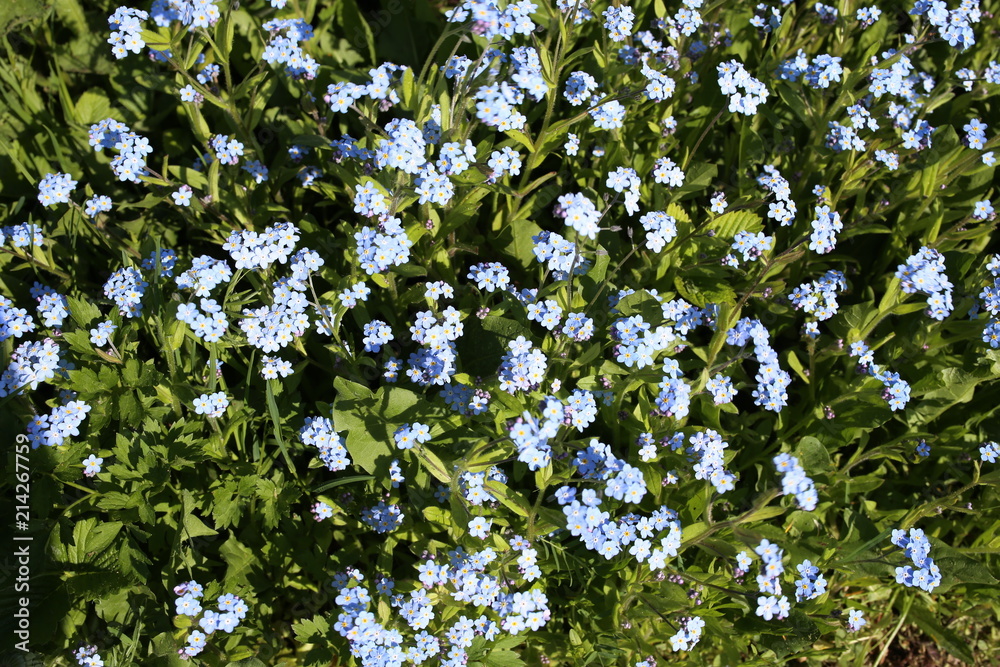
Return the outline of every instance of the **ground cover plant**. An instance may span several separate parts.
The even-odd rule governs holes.
[[[4,60],[0,72],[0,345],[0,426],[7,437],[6,516],[17,555],[3,591],[10,664],[101,665],[658,665],[889,664],[911,643],[970,664],[997,660],[1000,449],[1000,248],[993,241],[1000,60],[998,2],[857,3],[549,0],[434,2],[140,0],[133,2],[9,2],[0,11]]]

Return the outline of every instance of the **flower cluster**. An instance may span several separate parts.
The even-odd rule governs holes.
[[[510,282],[508,269],[498,262],[489,262],[476,264],[471,267],[467,278],[476,282],[476,286],[481,290],[492,292],[506,289]]]
[[[734,489],[737,477],[725,469],[725,451],[728,445],[716,430],[709,429],[692,435],[688,439],[689,445],[685,451],[697,461],[693,467],[696,479],[710,481],[718,493],[724,493]]]
[[[36,282],[30,290],[31,295],[38,303],[36,309],[45,327],[61,327],[65,319],[69,314],[69,305],[66,297],[60,294],[53,289]]]
[[[547,441],[556,436],[563,421],[564,407],[561,401],[551,396],[542,401],[542,417],[536,418],[527,411],[508,425],[508,432],[518,451],[518,460],[527,464],[529,470],[538,470],[550,465],[551,449]]]
[[[364,325],[363,331],[364,335],[363,341],[365,351],[378,353],[382,346],[388,344],[394,337],[390,326],[385,322],[381,320],[374,320]]]
[[[371,292],[365,281],[361,281],[344,289],[338,294],[338,298],[344,307],[351,309],[358,305],[358,301],[365,302]]]
[[[272,380],[280,378],[285,378],[292,374],[293,368],[290,361],[277,357],[266,355],[262,358],[261,376],[266,380]]]
[[[487,641],[497,640],[502,631],[515,636],[530,628],[536,630],[544,626],[550,617],[547,598],[540,589],[511,593],[509,579],[487,574],[487,569],[498,561],[496,552],[491,547],[471,554],[460,548],[448,553],[448,559],[440,564],[429,558],[418,566],[419,580],[423,586],[405,595],[392,593],[392,582],[384,580],[376,587],[379,595],[388,597],[390,606],[398,611],[400,629],[391,629],[397,623],[392,618],[388,627],[378,622],[368,609],[373,600],[371,594],[360,582],[364,577],[357,571],[352,578],[359,583],[352,586],[350,579],[338,581],[337,605],[343,610],[333,628],[348,640],[351,652],[366,667],[398,665],[408,662],[418,665],[436,657],[444,667],[459,667],[468,661],[468,650],[478,635]],[[444,632],[440,639],[425,629],[435,617],[435,603],[449,598],[483,612],[473,619],[461,614]],[[403,632],[413,635],[408,639]],[[450,648],[441,645],[446,641]]]
[[[16,225],[0,227],[0,247],[2,247],[8,238],[14,248],[22,248],[32,246],[41,246],[44,240],[40,227],[27,222]]]
[[[450,202],[455,192],[454,184],[446,175],[439,173],[433,164],[427,163],[422,168],[418,176],[414,181],[416,194],[418,195],[420,204],[431,203],[439,205],[444,205]]]
[[[142,28],[141,21],[147,20],[149,16],[146,11],[125,7],[119,7],[108,18],[108,24],[112,31],[107,41],[112,47],[112,53],[116,59],[121,59],[127,56],[129,52],[138,55],[146,44],[141,37]]]
[[[410,424],[405,424],[396,429],[393,437],[397,447],[402,450],[410,449],[416,444],[421,444],[429,442],[432,438],[429,427],[418,422]]]
[[[619,167],[607,176],[606,186],[612,189],[616,192],[624,194],[624,203],[626,211],[629,215],[634,215],[639,209],[638,205],[640,194],[639,188],[640,184],[640,179],[634,169],[627,167]]]
[[[112,170],[121,181],[129,181],[137,184],[141,183],[141,177],[149,174],[146,168],[146,158],[153,150],[147,138],[129,130],[127,126],[111,118],[109,118],[91,126],[89,140],[95,151],[100,152],[105,148],[111,148],[117,151],[118,155],[111,161]]]
[[[0,399],[17,393],[24,388],[36,389],[39,383],[47,381],[55,377],[56,372],[61,372],[67,365],[62,359],[58,345],[50,338],[46,338],[41,341],[24,341],[11,353],[11,360],[7,368],[0,377]],[[4,313],[0,309],[0,316]]]
[[[931,546],[922,530],[915,528],[910,528],[909,533],[900,529],[892,530],[891,543],[904,550],[905,556],[911,559],[913,566],[908,565],[895,568],[896,582],[909,587],[916,587],[930,593],[941,583],[942,577],[939,567],[929,555]]]
[[[386,217],[379,222],[377,229],[369,227],[364,227],[354,235],[361,268],[369,275],[386,272],[391,266],[399,266],[409,261],[410,254],[409,250],[413,243],[408,237],[399,218],[393,217]]]
[[[733,250],[741,253],[744,262],[750,261],[754,261],[758,258],[765,252],[771,249],[773,244],[773,236],[767,236],[760,231],[756,235],[748,231],[738,231],[735,236],[731,248]],[[733,255],[728,255],[725,263],[732,266],[735,259]]]
[[[756,405],[778,413],[788,402],[786,389],[791,382],[791,376],[779,367],[777,353],[770,345],[768,331],[760,321],[749,318],[742,318],[727,334],[727,344],[743,346],[752,339],[754,346],[754,353],[760,367],[755,377],[758,383],[758,388],[752,392]]]
[[[0,342],[4,341],[11,337],[20,338],[35,329],[36,325],[33,318],[26,309],[16,308],[13,305],[13,301],[0,295]]]
[[[47,206],[59,203],[70,203],[69,195],[76,186],[78,182],[71,178],[69,174],[59,173],[48,173],[39,183],[39,187],[38,200],[42,205]]]
[[[1000,255],[993,255],[986,266],[992,278],[992,284],[984,287],[978,296],[985,308],[992,318],[985,327],[982,337],[983,341],[990,344],[992,348],[1000,347]],[[4,339],[0,333],[0,340]]]
[[[84,214],[89,217],[94,217],[99,213],[111,211],[113,206],[111,198],[105,195],[96,195],[84,202]]]
[[[822,321],[830,319],[840,309],[837,300],[838,291],[846,290],[847,284],[844,274],[840,271],[831,269],[820,278],[809,283],[803,283],[794,289],[789,296],[790,301],[796,309],[800,309],[815,316],[817,320]]]
[[[539,262],[544,264],[554,280],[567,280],[571,271],[575,275],[581,275],[586,273],[590,266],[590,260],[581,256],[577,245],[556,233],[542,230],[538,235],[532,237],[534,255]]]
[[[316,447],[319,451],[319,456],[329,471],[337,471],[345,469],[351,462],[342,437],[336,432],[333,422],[327,417],[307,417],[303,426],[299,432],[299,437],[304,444]]]
[[[318,62],[303,51],[299,43],[313,38],[313,28],[301,18],[294,19],[273,19],[265,22],[262,27],[272,35],[263,53],[263,60],[272,66],[284,65],[286,74],[296,80],[301,79],[311,80],[315,78],[319,68]]]
[[[627,111],[625,106],[617,100],[612,100],[590,110],[589,113],[596,127],[601,129],[612,130],[621,129],[624,124],[624,119]]]
[[[587,72],[581,71],[575,71],[570,74],[566,81],[564,91],[564,97],[571,105],[578,106],[588,103],[592,96],[598,88],[598,84],[595,78]]]
[[[730,403],[737,396],[737,390],[733,387],[731,379],[720,374],[716,374],[714,377],[707,381],[705,388],[712,394],[715,406]]]
[[[250,607],[240,598],[228,593],[219,596],[216,601],[218,612],[205,609],[199,601],[203,595],[203,587],[195,581],[189,581],[174,587],[176,613],[196,620],[199,629],[192,629],[187,636],[187,645],[178,651],[181,658],[186,660],[201,653],[206,646],[207,637],[218,631],[232,633],[246,617]]]
[[[527,309],[527,317],[529,321],[536,321],[549,331],[553,331],[559,326],[562,315],[562,309],[555,300],[548,299],[543,301],[528,304]]]
[[[210,417],[215,418],[223,416],[230,402],[225,393],[220,391],[212,394],[202,394],[195,400],[194,405],[196,414],[204,414]]]
[[[69,438],[80,434],[79,427],[91,410],[91,406],[82,401],[71,400],[62,405],[54,407],[48,415],[38,415],[28,424],[26,433],[34,449],[42,445],[51,446],[60,446]]]
[[[577,452],[573,464],[584,479],[598,482],[596,489],[588,484],[577,500],[577,488],[565,485],[556,490],[556,497],[567,519],[567,528],[571,534],[580,538],[586,548],[597,552],[609,560],[626,550],[640,563],[648,561],[650,571],[665,568],[667,558],[676,556],[681,544],[681,526],[676,512],[663,505],[647,517],[630,512],[617,521],[613,520],[609,511],[601,510],[602,494],[612,499],[630,503],[639,503],[646,494],[645,482],[641,471],[613,455],[608,445],[592,439],[588,447]],[[668,533],[660,538],[660,545],[654,548],[652,539],[664,531]]]
[[[91,645],[86,645],[79,648],[73,653],[73,657],[81,667],[104,667],[105,663],[99,653],[97,646]]]
[[[755,548],[755,553],[762,558],[761,574],[757,576],[757,580],[759,591],[762,595],[758,597],[756,615],[768,621],[774,618],[782,619],[787,618],[790,612],[790,603],[787,596],[783,595],[781,589],[780,578],[784,571],[782,561],[784,553],[782,549],[765,539]]]
[[[802,577],[795,582],[796,590],[796,601],[800,602],[817,598],[826,592],[827,582],[819,570],[811,561],[807,559],[797,566],[796,569]]]
[[[465,471],[459,477],[459,488],[463,497],[472,505],[477,506],[496,501],[496,499],[485,487],[486,482],[492,480],[506,485],[508,478],[497,466],[491,466],[487,471],[477,472]]]
[[[491,396],[490,392],[481,388],[474,388],[459,382],[450,382],[445,384],[441,393],[442,398],[450,408],[463,415],[478,415],[483,413],[488,409]]]
[[[576,312],[568,314],[561,332],[576,341],[583,341],[588,340],[592,337],[594,329],[593,319],[588,317],[583,313]]]
[[[490,154],[487,164],[491,170],[485,182],[488,184],[494,184],[505,175],[515,176],[521,173],[522,162],[520,156],[515,150],[510,147],[503,147],[502,149],[494,151]]]
[[[187,324],[196,336],[207,342],[215,342],[221,339],[228,328],[228,319],[222,311],[222,307],[213,299],[201,298],[200,305],[193,303],[181,304],[177,310],[177,319]]]
[[[797,458],[788,454],[779,454],[772,459],[776,469],[781,476],[782,490],[785,495],[794,494],[797,502],[802,510],[809,511],[815,510],[818,502],[818,494],[812,481],[806,474],[804,469],[800,466]]]
[[[641,61],[641,72],[648,80],[646,85],[644,91],[648,99],[656,101],[661,101],[669,99],[673,94],[676,89],[676,81],[652,68],[648,64],[648,56],[644,54]]]
[[[522,336],[508,343],[509,350],[502,358],[499,370],[499,386],[501,390],[514,395],[518,390],[525,391],[530,391],[538,387],[545,378],[547,367],[547,359],[540,349],[532,347],[531,343]]]
[[[104,285],[104,293],[106,297],[113,300],[118,307],[121,315],[128,318],[136,318],[141,315],[143,306],[142,301],[148,283],[143,279],[141,274],[137,269],[130,267],[125,267],[116,271]]]
[[[881,10],[875,5],[868,7],[862,7],[857,10],[856,15],[856,19],[864,29],[871,26],[878,21],[882,14]]]
[[[729,112],[737,112],[747,116],[752,116],[756,114],[758,106],[766,101],[769,92],[762,82],[752,77],[740,62],[733,60],[720,64],[717,68],[719,85],[723,94],[729,96]]]
[[[614,320],[611,329],[611,338],[616,344],[613,349],[617,361],[628,367],[644,368],[653,364],[654,356],[670,347],[677,338],[672,327],[664,325],[659,326],[654,329],[639,315]]]
[[[180,289],[193,289],[196,297],[208,297],[213,289],[221,284],[228,283],[233,275],[231,268],[225,260],[217,260],[207,255],[203,255],[193,259],[191,267],[177,276],[174,280]]]
[[[243,143],[234,138],[230,140],[229,135],[214,135],[210,141],[210,145],[215,153],[215,157],[222,165],[235,165],[239,163],[239,159],[244,153],[244,147]]]
[[[659,252],[677,236],[677,222],[674,217],[660,211],[652,211],[641,216],[639,221],[646,232],[645,246],[653,252]]]
[[[430,311],[418,312],[410,329],[414,342],[421,344],[421,349],[409,355],[407,362],[409,367],[406,372],[408,378],[415,383],[425,386],[433,384],[442,385],[448,384],[456,371],[457,351],[455,342],[464,332],[464,324],[460,322],[461,312],[449,305],[438,318]]]
[[[618,42],[625,41],[631,34],[635,17],[633,10],[629,7],[624,5],[619,7],[609,7],[603,13],[605,20],[605,27],[608,31],[609,38],[613,41]]]
[[[154,22],[160,27],[168,27],[172,22],[177,21],[183,25],[198,28],[207,28],[215,25],[221,17],[218,7],[214,4],[217,0],[154,0],[151,10],[151,16]]]
[[[863,341],[858,341],[850,345],[850,356],[858,358],[858,364],[872,376],[882,382],[885,388],[882,396],[888,403],[890,408],[894,411],[902,409],[910,399],[910,386],[906,381],[901,379],[897,373],[888,371],[883,372],[880,366],[874,363],[874,357],[868,346]]]
[[[361,520],[372,529],[381,534],[391,532],[397,529],[402,523],[404,515],[399,506],[386,504],[383,500],[373,506],[362,510],[361,515]]]
[[[944,257],[938,250],[923,246],[917,253],[909,257],[905,264],[898,266],[895,276],[901,281],[901,287],[904,292],[910,294],[917,292],[927,294],[928,315],[937,320],[942,320],[949,316],[954,307],[952,299],[953,285],[948,279],[945,273]]]
[[[769,206],[767,217],[776,221],[782,226],[792,225],[797,209],[796,203],[792,201],[790,184],[773,165],[765,165],[762,172],[757,178],[757,182],[774,196],[775,200]]]
[[[813,231],[810,238],[809,248],[819,254],[825,254],[831,252],[836,246],[837,239],[836,235],[843,230],[843,226],[840,215],[835,211],[831,212],[830,206],[823,206],[815,207],[815,217],[811,223]]]
[[[952,47],[960,47],[963,51],[975,44],[975,36],[972,28],[972,24],[978,23],[982,14],[978,2],[962,2],[956,9],[948,11],[944,2],[932,2],[928,0],[918,0],[910,12],[913,15],[926,15],[930,24],[938,28],[941,38],[948,42]]]

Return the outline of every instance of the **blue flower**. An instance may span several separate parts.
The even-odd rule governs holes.
[[[88,477],[93,477],[101,471],[101,466],[104,460],[103,458],[100,458],[93,454],[92,454],[81,462],[85,466],[84,475]]]

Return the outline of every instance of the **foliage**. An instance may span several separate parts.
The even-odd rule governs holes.
[[[364,14],[357,0],[158,1],[131,11],[105,1],[61,0],[4,7],[0,142],[2,429],[32,443],[30,490],[5,479],[16,505],[30,504],[32,650],[49,664],[231,665],[446,664],[504,667],[526,664],[868,664],[883,660],[897,635],[918,632],[967,663],[997,659],[997,381],[1000,376],[1000,260],[994,240],[998,3],[900,6],[667,2],[384,3]]]

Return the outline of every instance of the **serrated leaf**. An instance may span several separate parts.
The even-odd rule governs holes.
[[[525,664],[518,654],[509,650],[492,650],[485,658],[483,662],[488,667],[519,667]]]
[[[70,315],[73,321],[80,327],[87,327],[93,322],[101,317],[101,311],[97,306],[86,300],[69,297],[67,299]]]
[[[763,230],[763,221],[759,215],[746,211],[734,211],[722,215],[710,221],[706,228],[715,230],[717,237],[727,241],[733,238],[740,231],[747,231],[755,234]]]

